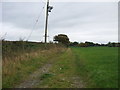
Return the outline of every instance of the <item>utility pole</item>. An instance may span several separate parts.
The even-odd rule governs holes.
[[[45,25],[45,46],[46,48],[47,40],[47,35],[48,23],[48,12],[52,12],[50,11],[54,8],[51,6],[49,6],[49,0],[47,0],[47,1],[46,5],[47,3],[46,8],[46,18],[45,22],[46,20]]]
[[[46,12],[46,16],[45,29],[45,45],[47,42],[47,32],[48,20],[48,10],[49,4],[49,0],[47,0]]]

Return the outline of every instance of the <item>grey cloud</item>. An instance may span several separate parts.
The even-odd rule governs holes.
[[[37,17],[39,16],[37,15],[41,14],[40,11],[42,10],[43,4],[41,3],[30,3],[26,2],[22,3],[18,2],[20,3],[16,2],[5,2],[7,3],[3,3],[3,9],[2,7],[3,11],[3,14],[2,12],[3,16],[3,22],[8,22],[13,23],[16,27],[23,28],[27,28],[31,29],[33,26],[35,22]],[[43,21],[43,15],[41,15],[40,20],[41,22],[41,20]],[[43,22],[40,24],[40,26],[41,26]]]
[[[61,33],[68,34],[73,42],[74,40],[78,41],[93,40],[95,41],[106,42],[108,41],[108,39],[113,40],[117,40],[115,35],[117,35],[117,14],[118,16],[117,7],[117,3],[111,2],[86,2],[80,2],[74,3],[76,2],[71,3],[65,2],[66,3],[59,2],[61,3],[56,2],[52,2],[51,5],[55,6],[54,7],[52,11],[49,15],[49,22],[48,27],[49,37],[51,41],[53,37],[53,36],[59,33]],[[31,30],[35,22],[35,21],[41,10],[43,5],[43,3],[28,3],[23,2],[25,3],[4,3],[3,6],[3,22],[12,24],[17,28],[21,28],[18,30],[22,30],[24,33],[24,29],[28,30],[29,31],[25,33],[29,33]],[[36,27],[33,36],[31,37],[32,41],[34,39],[38,40],[39,36],[39,34],[41,38],[43,38],[44,32],[44,28],[45,12],[43,12]],[[99,38],[100,36],[102,37],[101,39]],[[105,38],[106,39],[102,39],[102,38]]]

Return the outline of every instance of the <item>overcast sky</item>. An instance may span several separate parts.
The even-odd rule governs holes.
[[[48,41],[52,41],[54,36],[58,34],[67,34],[70,39],[70,41],[77,41],[79,42],[92,41],[96,43],[106,43],[110,41],[113,42],[117,42],[118,40],[118,3],[116,2],[52,2],[49,4],[54,7],[51,13],[49,13],[48,33]],[[29,40],[34,41],[44,41],[44,33],[45,9],[42,8],[46,5],[42,1],[40,2],[6,2],[2,3],[2,22],[0,21],[0,26],[1,24],[2,23],[3,29],[1,34],[0,32],[0,36],[5,36],[6,40],[19,40],[19,38],[23,38],[27,39],[32,30],[37,19],[39,16],[39,20],[35,27]]]

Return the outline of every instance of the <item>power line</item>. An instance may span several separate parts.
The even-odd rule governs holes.
[[[40,13],[35,22],[35,24],[34,24],[32,29],[29,35],[28,34],[27,42],[29,40],[37,24],[39,20],[40,16],[41,16],[45,6],[44,5]]]
[[[40,1],[44,4],[47,4],[42,0]]]
[[[0,38],[0,40],[6,39],[5,38],[7,34],[7,32],[2,36]]]

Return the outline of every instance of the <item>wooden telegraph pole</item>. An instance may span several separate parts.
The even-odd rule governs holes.
[[[48,23],[48,12],[52,12],[50,11],[54,8],[51,6],[49,6],[49,0],[47,0],[47,1],[46,5],[47,3],[46,8],[46,18],[45,22],[46,20],[45,25],[45,48],[48,48],[46,47],[47,41],[47,35]]]

